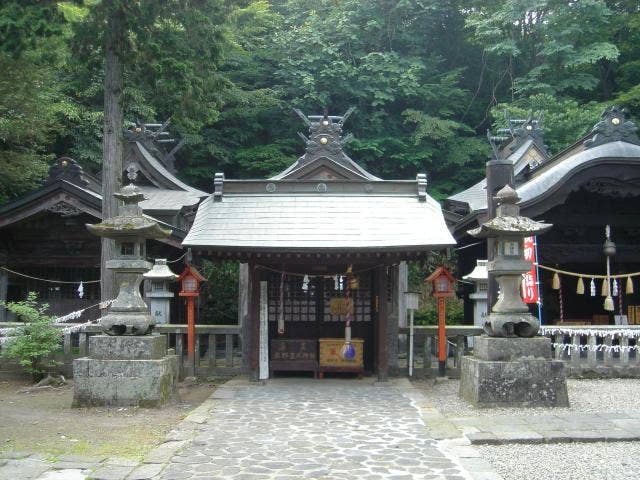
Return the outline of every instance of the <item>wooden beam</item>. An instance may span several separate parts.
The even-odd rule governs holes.
[[[389,361],[388,348],[388,337],[387,332],[388,312],[387,285],[388,281],[387,274],[387,267],[383,266],[375,269],[376,282],[375,280],[376,288],[375,292],[377,300],[376,331],[376,347],[378,378],[379,382],[388,380],[388,365]]]
[[[249,319],[250,343],[251,345],[249,371],[250,379],[254,380],[258,380],[259,356],[259,336],[260,296],[260,284],[261,270],[254,264],[249,264],[249,271],[250,278],[249,285]]]

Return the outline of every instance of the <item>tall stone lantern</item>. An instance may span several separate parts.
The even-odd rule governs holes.
[[[473,355],[463,357],[461,363],[460,396],[477,407],[514,406],[568,406],[568,400],[564,362],[551,359],[552,350],[550,338],[535,335],[539,332],[539,322],[528,310],[520,295],[521,275],[530,269],[530,264],[524,260],[523,241],[525,236],[538,235],[550,229],[552,225],[538,222],[520,215],[517,203],[519,199],[515,190],[507,185],[496,194],[498,205],[495,217],[469,233],[475,237],[493,239],[493,259],[488,264],[488,271],[494,274],[500,287],[498,298],[483,326],[485,335],[475,338]]]
[[[499,286],[498,300],[493,306],[490,314],[483,327],[487,335],[497,337],[532,337],[537,334],[540,326],[537,318],[530,314],[527,306],[523,301],[520,294],[522,275],[531,269],[531,264],[524,259],[524,237],[539,235],[550,229],[552,225],[535,221],[519,215],[518,196],[514,189],[507,185],[496,194],[498,205],[495,218],[468,232],[470,235],[480,238],[494,238],[493,247],[493,259],[487,265],[488,272],[494,275]]]
[[[155,324],[140,293],[140,285],[143,279],[142,274],[150,270],[153,265],[145,259],[146,252],[145,243],[147,239],[160,239],[169,236],[171,232],[160,227],[157,222],[143,215],[139,202],[144,200],[144,196],[132,183],[121,189],[119,193],[113,195],[123,202],[118,215],[93,225],[87,225],[88,230],[95,235],[115,240],[115,258],[106,262],[107,268],[115,272],[116,283],[119,287],[118,295],[108,308],[107,315],[99,320],[104,332],[109,335],[144,335],[150,333]]]
[[[145,258],[145,240],[168,237],[170,231],[163,229],[153,220],[143,215],[138,202],[145,198],[133,184],[129,184],[113,195],[123,202],[118,215],[95,225],[87,225],[88,229],[96,235],[114,240],[116,247],[115,258],[107,261],[107,267],[116,273],[116,280],[119,290],[117,297],[110,305],[105,316],[99,319],[104,335],[96,335],[89,338],[89,357],[74,359],[74,391],[73,406],[125,406],[132,405],[152,407],[161,406],[177,396],[178,365],[176,356],[167,354],[167,338],[163,335],[148,335],[156,324],[139,292],[144,273],[152,266]]]

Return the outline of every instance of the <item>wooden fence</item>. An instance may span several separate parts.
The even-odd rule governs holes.
[[[565,362],[568,376],[579,377],[640,377],[640,325],[624,326],[544,326],[541,333],[551,338],[554,358]],[[243,371],[240,327],[236,325],[196,325],[195,366],[188,365],[187,348],[187,325],[156,325],[154,332],[168,336],[169,346],[178,357],[181,376],[191,373],[192,367],[197,377],[208,377],[236,375]],[[414,333],[413,375],[417,377],[425,376],[430,377],[436,376],[438,371],[438,330],[436,326],[415,326]],[[472,352],[473,337],[483,333],[480,327],[455,325],[447,327],[447,376],[459,375],[461,357]],[[63,348],[57,359],[63,363],[62,371],[69,376],[72,372],[73,359],[88,355],[89,337],[100,332],[99,326],[91,325],[78,332],[66,333],[63,338]],[[409,360],[409,328],[400,328],[398,338],[398,374],[406,376]],[[1,323],[0,327],[5,328],[20,325],[15,323]]]
[[[618,377],[640,377],[640,352],[638,352],[640,335],[640,325],[621,326],[599,325],[589,326],[543,326],[542,333],[552,339],[554,359],[565,360],[569,376]]]
[[[195,358],[195,375],[201,377],[229,376],[241,373],[242,365],[240,327],[236,325],[196,325]],[[86,357],[89,353],[89,337],[100,333],[102,329],[97,325],[84,326],[82,331],[63,334],[62,352],[55,358],[62,363],[60,370],[66,375],[72,376],[72,363],[75,358]],[[169,347],[177,355],[181,377],[191,373],[191,369],[188,364],[187,351],[187,325],[164,324],[154,327],[154,333],[166,335]],[[5,328],[20,325],[8,323],[1,325]]]
[[[414,334],[413,377],[432,377],[438,375],[438,326],[414,326]],[[469,353],[473,344],[473,337],[482,334],[482,327],[459,325],[454,325],[446,327],[447,345],[447,376],[459,376],[461,360],[462,356]],[[402,374],[407,374],[409,363],[409,328],[400,328],[398,343],[398,368]]]

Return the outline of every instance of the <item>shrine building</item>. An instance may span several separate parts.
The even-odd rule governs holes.
[[[199,206],[193,225],[182,244],[204,258],[241,261],[240,310],[245,368],[254,379],[265,378],[277,371],[309,370],[314,372],[351,371],[375,373],[384,380],[397,363],[398,322],[404,320],[403,295],[406,288],[406,260],[422,258],[434,249],[442,249],[455,243],[445,223],[440,205],[428,195],[426,175],[420,173],[415,180],[383,180],[366,171],[343,152],[342,128],[347,116],[306,116],[298,112],[309,128],[305,153],[287,169],[272,178],[257,180],[232,180],[219,173],[215,174],[214,191]],[[356,358],[353,362],[344,362],[339,351],[345,343],[345,320],[350,319]]]
[[[606,324],[615,322],[614,315],[626,314],[640,304],[640,276],[630,279],[635,285],[634,293],[628,292],[625,279],[612,287],[612,295],[615,307],[613,312],[604,311],[602,279],[589,276],[606,274],[606,259],[603,249],[606,225],[610,225],[611,239],[616,245],[615,254],[610,257],[612,274],[622,274],[640,271],[640,147],[636,125],[625,117],[625,111],[617,107],[611,107],[604,112],[592,131],[561,152],[551,156],[543,142],[542,117],[508,121],[508,127],[489,139],[494,150],[492,159],[487,165],[487,176],[476,184],[448,198],[444,205],[453,235],[458,242],[458,271],[461,276],[472,273],[478,259],[487,259],[487,243],[470,236],[467,232],[493,216],[495,211],[494,194],[506,184],[512,185],[517,191],[522,215],[554,225],[550,231],[537,238],[537,249],[543,324]],[[473,304],[468,299],[465,306],[465,320],[473,324]],[[559,273],[554,283],[554,271],[542,267],[583,274],[581,283],[577,277]],[[495,302],[496,289],[492,291],[489,283],[490,304]],[[537,305],[531,305],[532,313],[538,314]]]
[[[100,239],[87,231],[85,224],[98,223],[102,217],[101,183],[98,179],[88,174],[71,158],[64,157],[57,160],[50,168],[48,177],[43,186],[0,207],[0,300],[23,300],[29,292],[37,292],[39,300],[49,304],[50,315],[61,315],[93,305],[101,301],[99,289],[101,249]],[[174,176],[173,151],[167,152],[161,147],[168,139],[162,125],[146,124],[126,132],[123,150],[123,178],[129,173],[136,175],[135,182],[146,198],[141,204],[144,213],[159,221],[164,228],[171,228],[172,234],[166,239],[148,242],[147,253],[150,258],[179,258],[183,253],[181,242],[185,237],[199,200],[207,194],[184,183]],[[99,315],[96,309],[84,316],[85,320]],[[0,321],[5,320],[5,309],[0,307]],[[67,283],[44,282],[40,279],[62,281]],[[82,280],[82,296],[78,291]]]

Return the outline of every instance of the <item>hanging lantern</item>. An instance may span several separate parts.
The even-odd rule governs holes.
[[[629,275],[629,277],[627,277],[626,288],[625,293],[628,295],[630,295],[634,293],[634,288],[632,279]]]
[[[596,287],[594,278],[592,278],[590,284],[590,295],[591,297],[595,297],[596,295]]]
[[[558,290],[560,287],[560,280],[559,276],[557,272],[554,272],[554,274],[552,280],[552,288],[556,290]]]
[[[584,282],[582,278],[583,277],[579,277],[577,283],[576,293],[579,295],[583,295],[585,293],[585,289]]]

